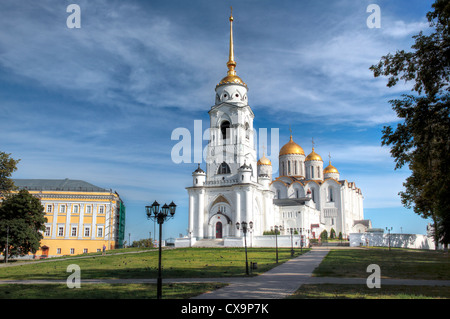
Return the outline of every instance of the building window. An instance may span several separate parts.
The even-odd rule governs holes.
[[[51,232],[51,227],[50,226],[46,226],[44,235],[46,236],[50,236]]]
[[[97,237],[103,237],[103,227],[98,227],[97,230]]]
[[[288,175],[292,174],[291,173],[291,161],[288,161]]]
[[[90,227],[85,227],[84,234],[85,237],[89,237],[90,235]]]
[[[59,208],[59,212],[61,213],[65,213],[66,211],[66,205],[60,205]]]
[[[296,198],[299,198],[299,190],[296,190]]]
[[[314,189],[311,189],[311,197],[314,203],[316,202],[315,199],[315,193]]]
[[[52,205],[47,205],[47,213],[51,213],[52,211]]]
[[[104,214],[104,206],[100,206],[99,209],[99,214]]]
[[[79,206],[78,205],[74,205],[73,208],[73,212],[74,214],[78,214],[79,212]]]
[[[227,174],[231,173],[231,171],[229,165],[227,163],[223,162],[219,167],[217,175],[218,174]]]
[[[91,214],[92,212],[92,206],[88,205],[87,207],[86,205],[86,212],[87,214]]]
[[[64,236],[64,227],[63,226],[59,226],[58,231],[58,236]]]
[[[77,227],[72,227],[71,236],[75,237],[76,235],[77,237]]]
[[[75,254],[75,249],[74,248],[70,248],[70,254]]]
[[[331,187],[329,187],[328,190],[329,197],[329,201],[332,202],[334,201],[333,196],[333,192]]]
[[[84,248],[83,251],[83,253],[86,253],[84,254],[88,253],[88,249],[86,248]]]
[[[229,136],[230,126],[230,122],[228,121],[223,121],[220,127],[222,135],[223,140],[225,140],[231,136]]]
[[[61,254],[61,248],[57,248],[56,252],[57,254]]]

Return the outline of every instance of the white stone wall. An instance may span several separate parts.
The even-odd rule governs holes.
[[[389,236],[390,238],[390,246],[400,248],[428,249],[433,250],[435,249],[435,244],[432,238],[427,237],[426,235],[416,234],[397,234],[377,233],[352,233],[349,235],[350,245],[351,247],[364,246],[372,246],[389,247]]]

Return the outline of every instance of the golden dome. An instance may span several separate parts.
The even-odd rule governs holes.
[[[313,146],[312,151],[306,158],[305,161],[323,161],[321,157],[321,156],[316,153],[315,154],[314,148]]]
[[[291,134],[290,139],[290,141],[282,147],[279,153],[279,156],[291,154],[301,155],[305,155],[304,151],[301,146],[300,146],[294,142]]]
[[[324,170],[323,172],[324,174],[331,173],[338,173],[339,175],[339,171],[330,163]]]
[[[235,75],[228,75],[222,79],[217,86],[225,84],[239,84],[245,86],[247,86],[242,80],[239,76]]]
[[[258,160],[257,164],[258,166],[261,165],[271,165],[271,161],[268,158],[267,159],[263,153],[263,157],[259,160]]]

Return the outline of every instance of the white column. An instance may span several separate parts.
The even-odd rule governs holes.
[[[191,194],[189,194],[189,223],[188,228],[189,236],[195,236],[194,231],[194,196]]]
[[[82,239],[84,232],[83,224],[84,214],[85,205],[86,204],[82,203],[80,205],[79,219],[78,234],[78,239]]]
[[[91,227],[91,239],[94,240],[96,236],[96,221],[98,205],[96,204],[94,204],[93,207],[93,211]]]
[[[52,239],[55,239],[58,231],[57,226],[57,204],[53,203],[52,206],[53,215],[52,226]]]
[[[205,229],[204,220],[204,213],[205,215],[204,208],[204,196],[205,192],[202,188],[199,192],[198,197],[198,220],[199,232],[198,236],[201,238],[205,237],[204,236],[204,227]]]
[[[236,227],[236,222],[242,223],[241,222],[241,196],[239,190],[236,190],[236,212],[235,216],[236,216],[234,221],[232,221],[232,226],[234,230],[236,236],[239,236],[240,234],[240,230],[237,230]]]
[[[71,230],[70,223],[71,214],[72,204],[69,204],[69,202],[66,206],[66,222],[65,227],[66,231],[65,232],[65,239],[68,239],[71,234]]]

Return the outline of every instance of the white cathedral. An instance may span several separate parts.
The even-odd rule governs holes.
[[[341,233],[344,239],[351,233],[364,231],[371,226],[369,220],[363,220],[363,196],[361,190],[354,183],[341,179],[339,171],[331,163],[323,169],[323,159],[313,150],[307,157],[301,146],[295,143],[291,135],[290,140],[279,150],[279,177],[272,179],[272,163],[264,154],[258,161],[254,140],[253,121],[255,115],[248,103],[247,86],[240,77],[236,75],[233,42],[233,18],[231,14],[230,19],[230,43],[227,75],[216,86],[215,104],[209,112],[210,118],[210,139],[206,149],[206,173],[198,163],[198,168],[192,173],[193,185],[187,188],[189,196],[189,246],[200,240],[222,240],[225,246],[242,246],[244,234],[242,228],[243,222],[247,224],[246,240],[251,235],[252,246],[268,246],[265,234],[273,234],[274,229],[278,229],[280,235],[301,234],[303,239],[318,238],[322,231],[334,229],[336,236]],[[184,245],[179,241],[178,246]]]

